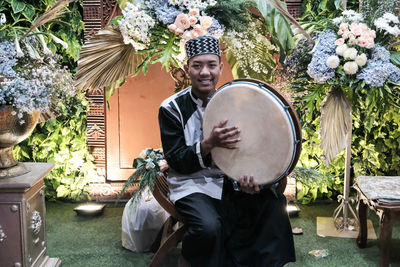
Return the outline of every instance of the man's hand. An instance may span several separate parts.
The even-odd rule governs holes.
[[[239,183],[243,192],[251,194],[255,194],[260,192],[260,188],[257,182],[255,181],[253,176],[249,176],[245,175],[243,177],[239,178]]]
[[[236,144],[241,140],[238,136],[240,132],[237,126],[225,127],[228,120],[223,120],[218,124],[214,126],[209,136],[201,141],[201,150],[203,156],[207,155],[214,147],[221,147],[229,149],[235,149],[237,148]]]

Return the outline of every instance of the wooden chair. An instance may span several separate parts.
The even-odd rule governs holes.
[[[171,215],[163,225],[162,235],[160,245],[153,258],[151,264],[150,262],[150,267],[155,267],[160,266],[163,260],[170,250],[178,245],[182,241],[185,230],[185,226],[183,217],[178,213],[173,203],[169,200],[168,196],[169,190],[168,184],[165,175],[159,176],[156,180],[153,195],[160,205]]]

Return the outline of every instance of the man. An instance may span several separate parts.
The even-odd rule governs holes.
[[[185,70],[191,78],[192,86],[168,98],[161,104],[159,116],[162,144],[165,157],[170,167],[168,178],[171,200],[186,220],[187,230],[182,241],[182,255],[193,266],[281,266],[290,261],[294,261],[294,251],[291,233],[290,224],[283,208],[286,200],[282,194],[275,196],[270,189],[260,189],[251,176],[244,176],[239,180],[241,191],[235,191],[231,181],[213,163],[210,152],[215,146],[233,150],[240,141],[240,129],[235,126],[227,127],[226,120],[214,126],[209,136],[203,137],[202,128],[203,115],[209,98],[215,93],[215,88],[222,71],[219,43],[218,39],[210,36],[200,36],[188,41],[185,45],[187,56],[187,64]],[[246,208],[243,201],[248,201],[254,207]],[[264,222],[276,233],[270,233],[269,229],[265,229]],[[278,220],[267,218],[278,214]],[[282,253],[278,249],[284,249],[290,251]],[[275,221],[279,222],[277,226],[270,225]],[[259,235],[254,231],[260,231]]]

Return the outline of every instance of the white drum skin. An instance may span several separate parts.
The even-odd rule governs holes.
[[[237,149],[229,149],[217,147],[212,149],[211,154],[216,165],[230,177],[236,180],[245,175],[252,175],[257,183],[264,185],[275,183],[288,174],[289,169],[294,162],[296,151],[297,138],[292,119],[285,104],[265,87],[261,87],[256,83],[244,81],[233,82],[220,88],[210,100],[205,111],[203,123],[203,133],[205,137],[209,135],[213,127],[223,120],[228,119],[227,127],[238,126],[241,131],[239,135],[241,140],[237,145]]]

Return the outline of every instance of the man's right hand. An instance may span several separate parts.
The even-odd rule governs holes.
[[[226,127],[228,120],[223,120],[218,124],[214,126],[209,136],[204,139],[201,143],[201,148],[202,156],[206,155],[215,147],[221,147],[229,149],[237,149],[237,143],[240,142],[240,138],[238,136],[240,132],[239,128],[236,126]]]

